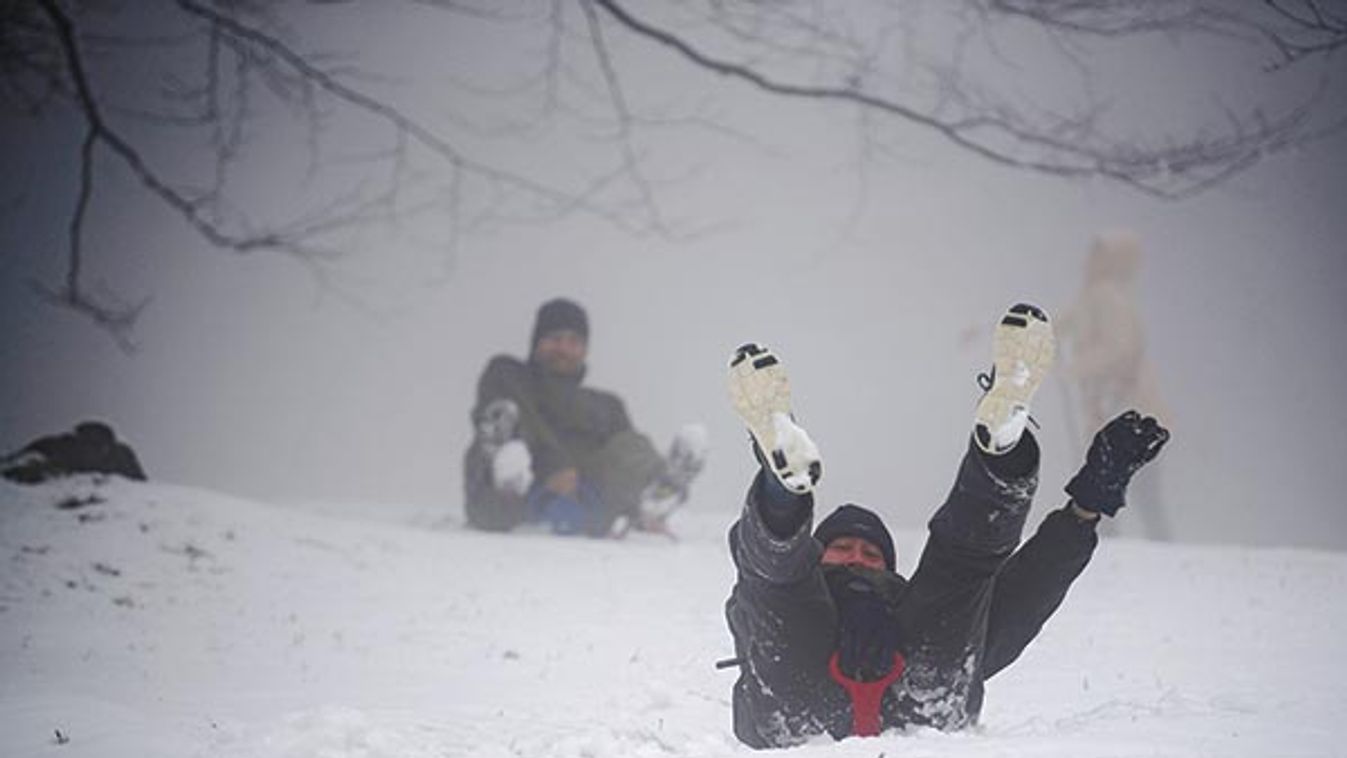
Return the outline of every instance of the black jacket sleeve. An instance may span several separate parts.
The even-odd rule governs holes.
[[[799,497],[797,506],[808,511],[792,534],[777,536],[763,519],[763,490],[766,474],[760,470],[749,491],[741,517],[729,532],[730,549],[737,571],[737,580],[725,608],[741,669],[734,691],[734,721],[736,736],[752,747],[772,747],[791,743],[793,736],[822,730],[807,723],[817,713],[820,693],[838,689],[826,680],[827,661],[835,644],[836,611],[819,567],[820,547],[811,534],[813,496]]]
[[[490,360],[479,378],[476,399],[469,416],[474,428],[473,439],[463,458],[464,506],[467,523],[474,528],[490,531],[507,531],[528,520],[528,507],[524,496],[496,489],[492,477],[492,454],[478,437],[476,429],[486,408],[492,401],[503,398],[515,401],[520,413],[520,424],[536,466],[537,451],[534,442],[528,439],[529,427],[541,425],[529,387],[527,366],[511,356],[499,355]],[[549,436],[545,433],[537,436],[545,439]]]
[[[479,443],[474,442],[465,453],[463,466],[464,476],[464,507],[467,523],[474,528],[486,531],[509,531],[528,520],[529,508],[525,496],[495,488],[492,479],[492,460],[482,449]]]
[[[471,420],[475,426],[484,410],[491,401],[502,398],[512,400],[518,408],[521,435],[530,450],[535,476],[541,478],[574,463],[569,461],[556,430],[552,429],[541,412],[528,365],[511,356],[497,355],[489,361],[478,382],[476,402],[471,413]]]
[[[1063,600],[1070,586],[1088,563],[1097,544],[1096,522],[1084,521],[1072,514],[1068,506],[1052,512],[1045,518],[1034,536],[1025,542],[1005,564],[997,578],[991,601],[984,660],[984,678],[989,678],[1013,662],[1036,635]]]

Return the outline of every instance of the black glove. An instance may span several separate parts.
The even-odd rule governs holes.
[[[1112,516],[1125,505],[1125,492],[1132,475],[1145,464],[1155,458],[1171,435],[1152,417],[1142,417],[1136,410],[1128,410],[1105,425],[1094,437],[1088,452],[1086,463],[1064,488],[1079,508]]]
[[[832,576],[829,582],[839,619],[838,640],[838,665],[844,676],[857,681],[876,681],[888,674],[894,665],[894,656],[897,649],[897,631],[887,602],[875,586],[864,576],[848,570],[843,574]]]

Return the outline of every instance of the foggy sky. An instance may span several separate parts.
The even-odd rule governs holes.
[[[821,446],[827,471],[820,502],[864,502],[903,526],[920,525],[945,494],[966,440],[990,341],[959,339],[970,327],[989,329],[1006,305],[1025,299],[1055,310],[1073,299],[1091,237],[1100,230],[1126,227],[1139,233],[1145,253],[1140,289],[1151,356],[1175,416],[1173,442],[1163,454],[1163,484],[1181,540],[1346,548],[1347,412],[1337,382],[1347,371],[1347,213],[1347,151],[1341,138],[1270,159],[1219,188],[1180,203],[1155,200],[1107,183],[1063,181],[995,166],[913,128],[899,128],[869,153],[857,142],[856,113],[834,106],[777,100],[673,66],[662,54],[624,58],[635,100],[698,96],[714,99],[717,116],[752,141],[693,129],[660,131],[648,144],[667,212],[702,232],[680,241],[634,236],[581,213],[547,225],[512,226],[471,238],[452,256],[440,242],[445,219],[433,213],[360,233],[356,254],[332,266],[326,283],[292,260],[263,253],[242,257],[213,249],[118,173],[99,191],[90,225],[90,280],[131,298],[154,297],[136,332],[140,351],[128,357],[86,321],[41,302],[30,282],[59,280],[78,130],[5,123],[5,198],[22,193],[23,203],[3,218],[0,446],[7,450],[88,417],[105,418],[136,447],[153,478],[274,501],[339,500],[384,507],[412,502],[457,518],[461,515],[460,458],[471,434],[467,418],[478,373],[494,352],[523,353],[537,304],[558,294],[576,298],[589,309],[593,330],[588,382],[623,394],[635,423],[662,448],[683,421],[701,420],[711,428],[713,454],[690,507],[734,515],[753,465],[724,393],[724,360],[743,341],[762,341],[775,347],[792,373],[798,416]],[[1060,389],[1053,378],[1042,389],[1035,409],[1045,456],[1038,509],[1057,506],[1078,454],[1067,435]],[[1140,57],[1119,99],[1154,97],[1157,122],[1183,114],[1183,93],[1160,92],[1155,54]],[[432,113],[454,90],[430,75],[389,86],[398,98]],[[410,24],[362,53],[395,64],[425,33]],[[530,162],[552,160],[562,176],[577,159],[540,139]],[[295,186],[257,185],[257,203],[283,206]],[[490,46],[457,47],[445,47],[488,68]],[[361,33],[355,22],[320,27],[337,41]],[[280,138],[259,128],[259,142]]]

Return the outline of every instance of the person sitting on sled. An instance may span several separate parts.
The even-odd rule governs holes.
[[[1108,422],[1094,437],[1084,465],[1068,484],[1066,505],[1048,514],[1030,540],[1018,544],[1037,484],[1039,445],[1027,427],[1030,400],[1055,357],[1053,332],[1042,309],[1018,303],[996,325],[993,368],[976,411],[972,435],[949,494],[930,520],[926,545],[910,578],[897,574],[894,542],[879,516],[856,504],[841,505],[813,529],[814,489],[823,473],[818,449],[792,414],[789,383],[781,362],[769,349],[750,344],[737,349],[730,367],[729,389],[734,408],[749,430],[759,465],[741,515],[728,534],[737,578],[725,610],[741,672],[733,688],[733,727],[738,739],[753,748],[789,747],[816,735],[869,736],[894,727],[925,726],[951,731],[976,723],[983,702],[984,682],[1014,661],[1057,608],[1095,550],[1099,515],[1114,516],[1124,504],[1129,477],[1158,454],[1170,435],[1153,419],[1129,410]]]
[[[491,358],[479,379],[476,401],[471,413],[475,436],[464,457],[465,513],[469,525],[482,530],[507,531],[526,523],[540,522],[555,533],[619,537],[631,528],[665,533],[667,515],[687,498],[689,486],[704,465],[707,445],[705,427],[690,423],[677,433],[667,455],[661,455],[646,436],[636,431],[619,396],[583,385],[590,334],[587,312],[574,301],[559,298],[544,303],[538,311],[526,362],[505,354]]]

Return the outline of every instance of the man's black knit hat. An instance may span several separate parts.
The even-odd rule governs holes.
[[[890,571],[896,571],[896,554],[892,537],[880,518],[873,512],[863,507],[851,503],[839,507],[819,523],[814,532],[814,538],[825,546],[838,537],[854,537],[864,539],[880,549],[884,557],[886,567]]]
[[[555,298],[543,304],[538,310],[530,344],[530,349],[536,346],[539,339],[545,335],[556,331],[567,330],[575,331],[587,340],[589,336],[589,326],[586,312],[580,305],[571,300],[563,298]]]

